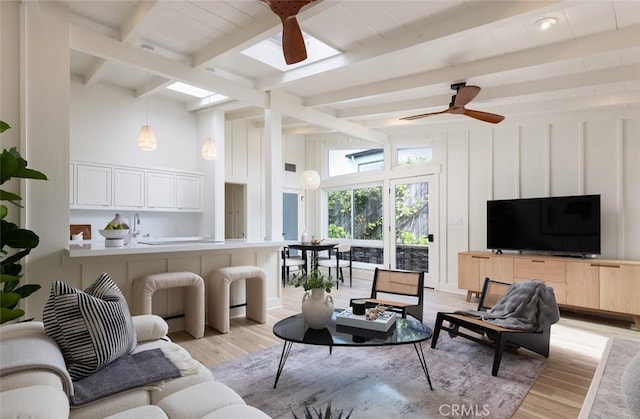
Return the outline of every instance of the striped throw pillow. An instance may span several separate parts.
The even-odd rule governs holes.
[[[49,298],[45,305],[43,313],[43,321],[46,333],[58,343],[63,355],[70,375],[74,381],[85,377],[121,356],[129,354],[136,346],[136,334],[126,301],[115,282],[104,272],[97,280],[83,292],[60,281],[56,281],[52,284]]]

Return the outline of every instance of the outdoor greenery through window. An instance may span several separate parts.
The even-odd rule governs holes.
[[[396,235],[396,243],[408,245],[424,245],[428,244],[428,183],[424,182],[401,184],[396,185],[395,192]]]
[[[382,204],[382,186],[372,186],[332,191],[328,192],[328,237],[339,239],[382,240],[383,209]]]

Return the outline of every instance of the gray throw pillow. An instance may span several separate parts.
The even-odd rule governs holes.
[[[69,373],[74,381],[87,376],[121,356],[129,354],[136,346],[136,334],[126,300],[115,283],[107,274],[103,273],[93,284],[83,291],[77,289],[57,280],[52,284],[49,298],[44,307],[43,320],[45,331],[60,347]]]

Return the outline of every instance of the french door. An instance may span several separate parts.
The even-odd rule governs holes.
[[[390,180],[389,231],[389,240],[386,240],[385,253],[389,253],[389,263],[391,268],[419,271],[425,272],[425,287],[438,288],[438,252],[436,228],[438,223],[437,184],[433,175],[394,179]]]

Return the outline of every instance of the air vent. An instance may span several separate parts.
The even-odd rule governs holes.
[[[292,172],[296,173],[296,165],[294,164],[289,163],[285,163],[285,171]]]

